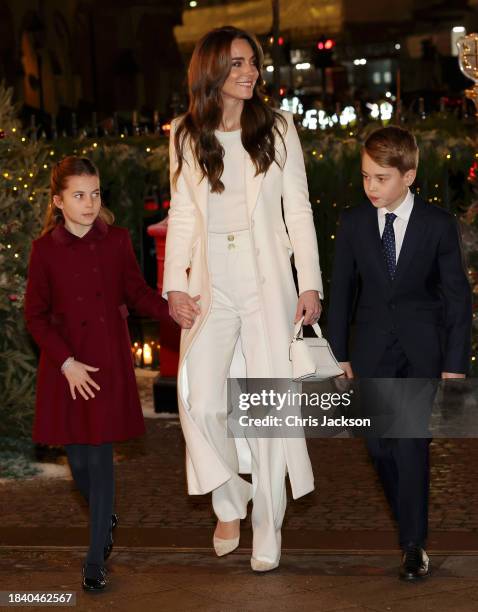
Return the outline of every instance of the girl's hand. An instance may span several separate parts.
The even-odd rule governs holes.
[[[318,291],[314,290],[309,290],[303,292],[299,297],[296,312],[294,323],[297,323],[304,315],[304,320],[303,324],[307,325],[315,323],[319,320],[320,316],[322,310]]]
[[[170,291],[168,294],[169,314],[180,326],[182,328],[188,329],[192,327],[196,317],[201,311],[197,303],[200,298],[199,294],[192,299],[186,292],[176,291]]]
[[[75,360],[73,361],[65,367],[63,372],[69,384],[71,394],[73,399],[76,400],[76,395],[75,391],[77,390],[84,399],[94,398],[95,396],[91,387],[100,390],[100,388],[90,376],[88,372],[98,371],[98,368],[84,364]]]

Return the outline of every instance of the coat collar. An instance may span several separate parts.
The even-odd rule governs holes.
[[[82,238],[80,238],[74,235],[66,229],[63,221],[59,222],[50,234],[55,243],[65,246],[69,246],[80,243],[89,243],[97,241],[104,237],[108,233],[109,227],[107,223],[98,216],[91,228]]]

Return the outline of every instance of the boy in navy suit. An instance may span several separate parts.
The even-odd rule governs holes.
[[[401,127],[386,127],[374,131],[367,139],[362,150],[362,172],[364,189],[368,200],[357,207],[343,211],[336,243],[328,321],[328,333],[331,346],[347,378],[464,378],[469,367],[472,317],[471,292],[464,265],[458,228],[454,217],[446,211],[419,198],[409,190],[415,179],[418,162],[418,149],[414,136]],[[428,558],[424,549],[428,523],[429,459],[429,439],[421,438],[367,439],[367,445],[398,524],[400,545],[403,551],[400,578],[407,580],[415,580],[428,574]],[[352,321],[354,325],[353,347],[349,356],[349,334]]]

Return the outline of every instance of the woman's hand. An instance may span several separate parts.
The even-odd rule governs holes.
[[[307,325],[315,323],[319,320],[320,316],[322,310],[318,291],[314,290],[309,290],[303,292],[299,297],[295,317],[294,323],[297,323],[304,315],[304,320],[303,324]]]
[[[196,304],[200,298],[199,294],[192,299],[186,292],[176,291],[170,291],[168,294],[169,314],[178,324],[181,328],[188,329],[192,327],[197,316],[200,312],[200,307]]]
[[[73,399],[76,400],[76,389],[84,399],[94,398],[95,395],[91,387],[99,391],[101,389],[90,376],[87,372],[95,372],[99,370],[98,368],[84,364],[75,360],[73,360],[65,366],[63,373],[69,384],[71,394]]]

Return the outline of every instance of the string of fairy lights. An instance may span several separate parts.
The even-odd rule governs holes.
[[[37,193],[35,185],[39,172],[47,173],[51,165],[45,162],[38,166],[15,174],[11,169],[0,172],[3,179],[3,188],[15,195],[23,198],[32,203],[36,200]],[[108,138],[108,144],[114,144],[118,141],[141,150],[147,155],[154,155],[156,151],[156,145],[151,146],[151,142],[145,144],[144,139],[121,133],[118,138]],[[18,128],[13,127],[9,133],[0,128],[0,139],[15,138],[26,147],[32,141],[26,135],[20,135]],[[71,149],[71,153],[86,155],[95,151],[103,142],[94,140],[81,147],[77,146]],[[319,163],[328,159],[327,151],[322,151],[317,148],[304,147],[305,155],[310,154],[314,163]],[[436,191],[436,195],[428,195],[427,199],[429,203],[440,205],[443,201],[441,194],[444,188],[437,181],[431,188]],[[468,273],[475,297],[475,301],[478,302],[478,272],[469,266]],[[476,161],[468,171],[468,180],[477,183],[477,193],[478,191],[478,151],[473,155]],[[20,254],[10,241],[5,244],[1,244],[1,248],[12,255],[13,259],[20,259]],[[51,143],[47,154],[52,162],[63,155],[63,151],[57,150]],[[442,154],[447,162],[453,159],[453,150],[449,150]],[[317,205],[326,205],[322,197],[310,199]],[[359,138],[355,132],[351,131],[344,135],[349,138]],[[478,353],[478,338],[476,338],[473,347],[473,353]],[[65,141],[59,141],[56,147],[61,150],[65,145]],[[169,132],[170,124],[162,126],[164,133]],[[477,354],[472,354],[471,359],[474,365],[477,361]],[[336,237],[335,233],[331,233],[328,238],[333,242]],[[337,202],[331,202],[332,209],[337,207]],[[477,312],[473,312],[473,318],[477,320]],[[67,144],[77,144],[70,139]],[[11,148],[7,146],[7,153],[11,153]],[[148,140],[152,140],[155,136],[149,136]],[[420,194],[420,187],[415,190]]]

